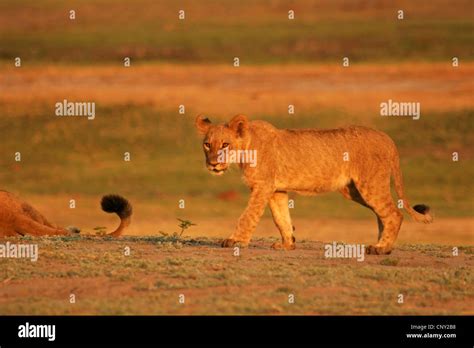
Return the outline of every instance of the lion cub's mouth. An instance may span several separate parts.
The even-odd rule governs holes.
[[[216,175],[222,175],[226,170],[227,169],[222,169],[212,168],[214,169],[209,169],[211,173],[211,174]]]

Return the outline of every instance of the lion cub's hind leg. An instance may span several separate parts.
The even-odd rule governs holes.
[[[59,228],[47,226],[47,225],[40,223],[32,219],[26,215],[20,215],[15,217],[13,228],[14,228],[15,232],[21,235],[46,236],[47,235],[68,235],[69,233],[67,230]]]
[[[44,235],[64,235],[71,234],[66,229],[59,228],[48,221],[44,215],[43,215],[31,205],[25,202],[21,202],[21,209],[23,214],[17,217],[15,221],[15,230],[18,234],[25,235],[43,236]]]
[[[371,184],[355,183],[355,184],[361,196],[368,206],[374,211],[378,218],[379,224],[379,238],[377,243],[373,246],[369,246],[366,250],[368,254],[387,254],[391,253],[394,244],[397,238],[403,219],[403,215],[394,203],[390,189],[390,174],[386,175],[379,175],[368,182]],[[383,231],[380,233],[380,228]]]
[[[373,211],[374,211],[367,203],[362,197],[356,187],[353,181],[351,181],[348,185],[341,189],[340,192],[346,199],[351,200],[363,206],[368,208]],[[378,229],[378,240],[380,240],[382,235],[383,229],[383,224],[381,220],[378,215],[374,213],[377,217]]]
[[[35,221],[41,224],[49,227],[56,228],[53,224],[48,221],[41,213],[32,206],[26,202],[22,202],[21,207],[22,211],[28,216]]]
[[[277,242],[272,245],[272,248],[277,249],[281,249],[290,250],[295,249],[295,239],[293,235],[293,226],[291,220],[288,203],[288,194],[285,192],[275,192],[269,200],[269,204],[275,224],[279,230],[282,238],[282,242]]]

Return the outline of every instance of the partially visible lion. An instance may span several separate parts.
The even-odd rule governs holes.
[[[427,223],[433,222],[428,207],[424,205],[416,205],[412,208],[405,197],[404,192],[397,148],[389,136],[382,132],[372,129],[358,126],[326,130],[314,129],[277,129],[269,123],[262,121],[249,121],[245,115],[236,115],[227,124],[213,125],[210,120],[200,115],[195,120],[196,127],[203,138],[203,146],[208,170],[212,173],[222,175],[229,168],[229,157],[222,156],[223,151],[237,153],[239,159],[245,159],[246,153],[255,151],[256,163],[239,163],[244,180],[251,190],[248,205],[238,221],[236,231],[222,243],[222,247],[231,247],[236,244],[247,245],[258,222],[268,204],[272,213],[274,221],[281,234],[282,240],[271,247],[278,249],[295,249],[295,241],[288,203],[288,192],[296,192],[302,194],[316,194],[325,192],[338,191],[345,197],[371,209],[377,217],[379,230],[378,243],[365,249],[372,254],[387,254],[391,252],[404,216],[391,197],[390,180],[393,175],[396,193],[403,202],[403,207],[415,221]]]
[[[39,212],[29,204],[12,194],[6,191],[0,191],[0,237],[29,235],[36,236],[59,235],[70,235],[78,232],[76,228],[69,229],[58,227],[51,223]],[[131,204],[124,198],[118,195],[107,195],[102,198],[101,205],[104,211],[110,213],[116,213],[120,218],[120,224],[117,229],[108,235],[115,237],[119,237],[125,229],[131,222],[132,208]]]

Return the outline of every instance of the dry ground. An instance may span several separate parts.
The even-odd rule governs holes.
[[[39,260],[35,263],[28,260],[0,260],[0,306],[2,314],[288,314],[363,314],[473,314],[474,296],[472,269],[474,260],[472,247],[460,247],[458,256],[453,256],[451,247],[446,246],[405,244],[400,246],[389,256],[367,256],[363,262],[345,259],[324,259],[322,242],[299,241],[297,251],[281,252],[269,249],[271,240],[258,239],[247,249],[242,249],[239,257],[234,256],[231,249],[221,249],[214,239],[176,239],[156,237],[130,237],[117,241],[87,238],[26,239],[21,243],[38,243],[40,251]],[[130,256],[124,256],[125,247],[130,247]],[[75,304],[69,303],[71,293],[75,295]],[[398,303],[398,294],[403,294],[403,303]],[[184,295],[184,304],[179,303],[179,295]],[[289,299],[292,294],[296,301],[290,304]]]

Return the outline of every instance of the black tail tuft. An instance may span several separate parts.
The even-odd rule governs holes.
[[[429,206],[423,204],[419,204],[414,206],[413,205],[413,209],[417,212],[421,214],[427,214],[430,210]]]
[[[115,213],[122,219],[129,218],[132,214],[132,207],[128,200],[119,195],[111,194],[110,195],[106,195],[102,197],[101,204],[102,210],[109,213]]]

